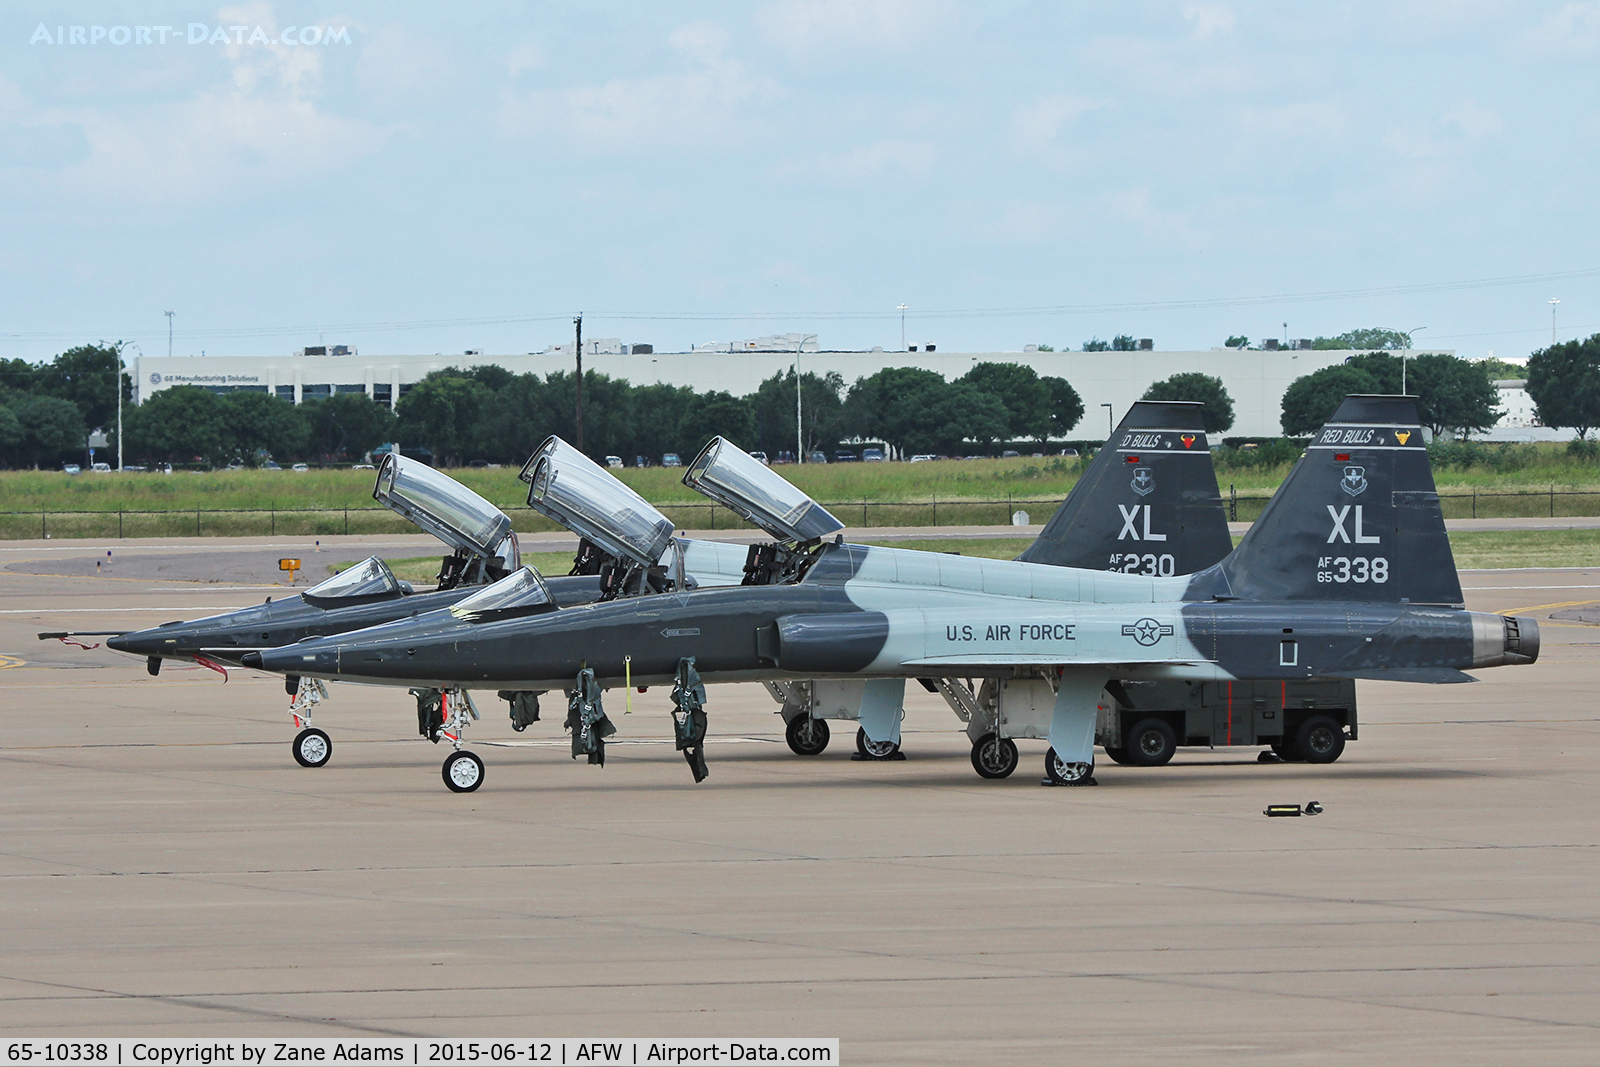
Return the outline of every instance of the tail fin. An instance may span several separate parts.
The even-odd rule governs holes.
[[[1111,437],[1035,541],[1017,559],[1039,564],[1166,575],[1191,574],[1214,565],[1233,548],[1201,417],[1201,403],[1138,401],[1131,407]]]
[[[1323,600],[1460,606],[1463,599],[1413,397],[1349,395],[1319,432],[1234,553],[1191,589],[1207,596],[1268,600]]]

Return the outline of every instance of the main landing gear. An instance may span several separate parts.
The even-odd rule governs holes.
[[[856,739],[857,758],[863,760],[887,761],[892,760],[904,760],[905,756],[901,752],[899,743],[887,740],[874,742],[868,739],[864,728],[858,728]]]
[[[1045,758],[1045,778],[1042,784],[1061,786],[1094,786],[1098,784],[1093,776],[1094,762],[1092,758],[1086,762],[1065,762],[1058,755],[1052,746],[1047,752]]]
[[[330,761],[332,747],[330,738],[325,732],[312,726],[311,709],[329,696],[326,683],[321,680],[301,677],[289,684],[292,697],[289,712],[298,730],[291,747],[293,757],[300,766],[310,768],[322,767]]]

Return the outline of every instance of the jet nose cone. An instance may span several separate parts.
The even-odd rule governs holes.
[[[262,653],[256,651],[244,652],[240,658],[241,665],[247,668],[261,669],[263,665]]]
[[[131,652],[132,650],[130,641],[128,635],[118,635],[107,638],[106,642],[106,646],[111,649],[121,652]]]

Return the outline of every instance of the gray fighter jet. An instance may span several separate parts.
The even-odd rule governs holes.
[[[1464,669],[1534,662],[1540,645],[1536,621],[1465,611],[1412,398],[1352,396],[1321,431],[1240,546],[1219,563],[1190,576],[1129,574],[824,543],[807,552],[793,584],[703,589],[561,609],[535,574],[515,599],[457,606],[448,621],[418,618],[241,657],[244,664],[284,673],[456,690],[469,686],[567,690],[576,744],[602,716],[600,691],[619,684],[674,684],[682,744],[704,735],[703,682],[831,678],[862,683],[861,721],[870,740],[895,739],[904,680],[925,677],[987,678],[996,681],[995,722],[1027,723],[1049,739],[1046,777],[1063,785],[1092,781],[1094,736],[1104,688],[1112,678],[1189,680],[1371,678],[1424,682],[1467,681]],[[458,748],[444,766],[451,789],[472,790],[482,779],[482,760]]]

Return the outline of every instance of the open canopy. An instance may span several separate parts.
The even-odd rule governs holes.
[[[545,441],[524,466],[520,476],[529,486],[528,506],[600,547],[604,552],[647,566],[657,564],[671,539],[674,524],[635,492],[563,439],[553,436]]]
[[[469,555],[486,559],[501,557],[506,570],[520,565],[520,556],[509,518],[488,501],[452,478],[420,462],[391,453],[385,457],[379,470],[373,494],[374,498],[427,532]]]
[[[844,524],[811,498],[758,460],[721,437],[713,439],[690,465],[683,479],[684,484],[722,504],[780,540],[807,541],[823,537],[843,528]]]

